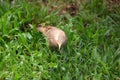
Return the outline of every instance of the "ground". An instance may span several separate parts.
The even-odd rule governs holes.
[[[23,0],[0,0],[0,80],[120,80],[120,30],[120,4],[119,0],[114,0],[110,1],[108,0],[104,1],[100,0],[68,0],[70,1],[62,0]],[[65,31],[67,38],[67,42],[60,53],[56,50],[49,49],[48,44],[46,39],[42,33],[37,31],[36,27],[39,23],[42,24],[55,26]]]

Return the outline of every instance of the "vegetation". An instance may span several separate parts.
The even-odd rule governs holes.
[[[0,80],[120,80],[120,9],[119,2],[113,3],[106,2],[110,0],[73,0],[66,1],[66,0],[38,0],[1,0],[0,3]],[[36,26],[40,23],[44,23],[46,25],[52,25],[64,30],[67,36],[67,42],[60,54],[57,50],[52,51],[47,47],[47,43],[45,37],[41,33],[36,30]]]

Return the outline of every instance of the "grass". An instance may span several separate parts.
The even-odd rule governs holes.
[[[110,12],[106,6],[105,2],[100,0],[94,0],[91,2],[85,1],[78,4],[79,9],[77,14],[73,17],[68,14],[59,15],[59,10],[54,10],[49,13],[50,5],[57,5],[58,8],[60,3],[56,1],[48,1],[48,6],[45,7],[41,1],[36,1],[28,2],[27,0],[23,0],[19,1],[15,0],[15,4],[11,4],[7,1],[0,1],[0,80],[120,80],[120,24],[120,12],[119,7],[116,8],[112,7],[114,11]],[[44,36],[39,32],[38,33],[35,26],[39,23],[44,23],[47,25],[53,25],[58,27],[64,30],[68,38],[67,43],[62,50],[61,54],[56,51],[52,51],[47,47],[47,43]],[[69,15],[67,20],[65,20],[66,15]]]

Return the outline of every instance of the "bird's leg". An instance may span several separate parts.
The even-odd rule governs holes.
[[[59,42],[58,46],[58,50],[61,54],[61,44]]]

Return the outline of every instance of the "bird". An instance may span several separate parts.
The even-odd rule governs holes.
[[[44,35],[44,37],[45,35],[48,40],[49,46],[51,48],[56,48],[57,47],[60,52],[62,46],[66,43],[67,39],[66,35],[64,31],[54,26],[43,26],[40,24],[37,25],[37,30],[43,33]]]

